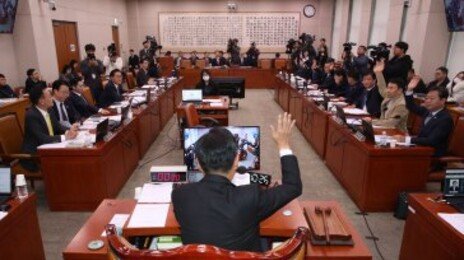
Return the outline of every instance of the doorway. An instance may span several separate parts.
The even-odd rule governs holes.
[[[72,60],[80,61],[80,57],[78,39],[77,28],[77,24],[74,22],[60,21],[52,20],[54,33],[56,50],[57,56],[58,68],[60,72],[66,64],[68,64]]]
[[[121,50],[121,48],[119,36],[119,30],[118,26],[112,26],[112,33],[113,43],[115,43],[116,47],[116,51],[119,57],[120,56],[121,56],[120,48]]]

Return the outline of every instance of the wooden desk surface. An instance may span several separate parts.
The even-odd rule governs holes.
[[[342,246],[333,246],[325,247],[308,245],[308,250],[306,259],[371,259],[372,257],[369,251],[358,233],[351,224],[338,203],[333,201],[302,201],[294,200],[266,220],[262,222],[260,231],[262,236],[272,236],[291,237],[294,233],[297,227],[301,226],[308,227],[303,214],[301,207],[313,207],[316,205],[326,205],[335,208],[348,228],[349,232],[353,235],[354,247]],[[64,251],[63,256],[65,260],[76,259],[106,259],[107,247],[107,242],[105,238],[101,236],[105,226],[110,221],[114,214],[130,214],[133,210],[136,204],[136,200],[112,200],[106,199],[100,205],[68,245]],[[124,236],[145,235],[178,235],[180,230],[174,216],[171,207],[166,224],[167,228],[138,230],[124,228]],[[100,239],[104,241],[105,245],[102,249],[91,251],[87,249],[87,243],[96,239]],[[281,213],[285,210],[291,210],[293,214],[287,217]]]
[[[457,213],[456,209],[442,202],[438,202],[432,201],[440,194],[434,193],[418,193],[409,195],[409,213],[405,225],[400,255],[400,260],[427,259],[433,260],[450,259],[464,259],[464,235],[459,232],[437,215],[439,213]]]
[[[3,259],[13,260],[34,259],[45,259],[45,257],[38,220],[36,206],[37,197],[33,192],[25,200],[21,201],[13,199],[8,202],[11,207],[8,213],[0,222],[0,258]]]
[[[347,230],[352,236],[354,246],[313,246],[309,241],[307,244],[307,253],[306,259],[321,259],[325,258],[336,259],[372,259],[372,255],[357,230],[353,226],[345,214],[339,203],[335,201],[301,201],[300,203],[301,207],[310,208],[308,209],[313,210],[317,206],[327,207],[328,206],[336,211],[347,228]]]

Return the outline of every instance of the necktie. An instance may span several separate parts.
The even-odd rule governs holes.
[[[431,113],[429,113],[425,119],[424,124],[424,125],[428,124],[433,117],[433,114]]]
[[[54,133],[50,117],[48,113],[45,114],[45,119],[49,133],[50,136],[54,136]]]
[[[61,116],[62,120],[63,121],[68,121],[68,118],[66,114],[66,110],[64,104],[65,103],[60,103]]]
[[[117,85],[115,85],[116,91],[119,96],[120,94],[120,93],[119,89]]]

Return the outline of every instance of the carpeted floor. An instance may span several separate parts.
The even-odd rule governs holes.
[[[339,184],[325,165],[316,154],[299,131],[295,129],[292,138],[293,151],[298,157],[303,183],[303,194],[300,199],[309,200],[335,200],[339,202],[358,231],[363,236],[371,236],[362,217],[355,214],[358,210],[343,188]],[[261,129],[261,171],[272,174],[274,178],[280,178],[280,167],[278,152],[270,134],[269,124],[275,124],[276,116],[283,111],[273,100],[273,92],[269,90],[247,90],[247,99],[241,100],[239,110],[230,111],[229,125],[259,125]],[[47,207],[44,192],[43,184],[38,184],[36,189],[39,199],[38,212],[43,241],[47,259],[62,259],[61,255],[66,246],[84,223],[91,213],[50,212]],[[119,194],[118,198],[133,198],[135,187],[142,186],[148,179],[149,168],[153,165],[174,165],[183,163],[182,152],[180,148],[177,128],[173,117],[161,134],[153,144],[129,180]],[[404,222],[394,218],[391,213],[371,213],[366,217],[375,235],[379,238],[378,246],[385,259],[398,259],[403,232]],[[374,244],[371,240],[364,240],[375,259],[381,259],[376,250]],[[429,190],[436,190],[438,187],[432,186]]]

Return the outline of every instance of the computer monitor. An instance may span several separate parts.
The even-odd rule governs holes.
[[[443,193],[444,197],[464,197],[464,169],[460,168],[462,169],[447,169],[445,175]]]
[[[211,79],[211,82],[214,87],[215,86],[218,95],[223,95],[228,96],[231,98],[238,98],[240,99],[245,98],[245,78],[241,77],[215,77]]]
[[[2,204],[10,198],[12,194],[13,190],[13,183],[11,171],[11,168],[7,167],[0,167],[0,205]]]
[[[375,144],[375,133],[373,127],[371,123],[366,121],[367,120],[362,120],[363,135],[365,136],[366,140],[370,142]]]
[[[340,106],[335,106],[336,108],[336,114],[339,119],[346,125],[347,125],[347,122],[345,113],[342,107]]]
[[[185,102],[193,102],[197,103],[198,102],[202,102],[203,98],[202,90],[200,89],[185,89],[183,90],[182,91],[182,101]]]
[[[240,157],[239,166],[243,166],[248,170],[259,170],[260,166],[260,130],[259,126],[229,126],[227,128],[234,136],[239,147]],[[183,145],[184,151],[184,161],[188,168],[188,170],[198,170],[199,168],[194,152],[195,144],[199,139],[201,137],[209,132],[211,128],[185,128],[184,131]]]
[[[104,138],[108,132],[109,120],[107,117],[106,119],[102,121],[99,123],[98,124],[96,128],[96,142],[98,142],[104,139]]]

